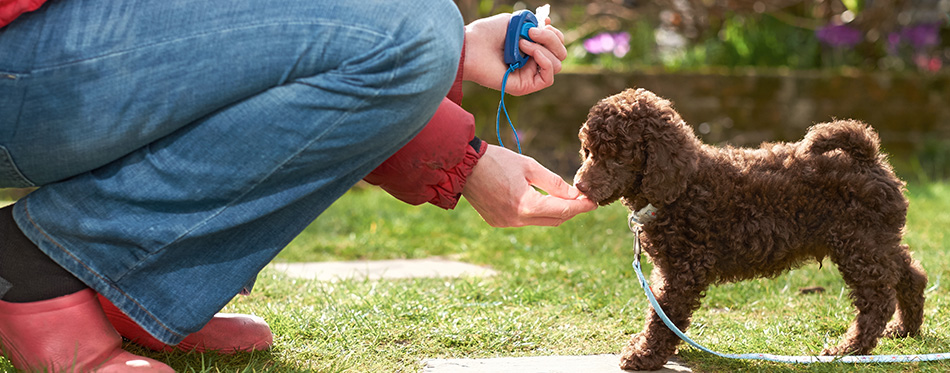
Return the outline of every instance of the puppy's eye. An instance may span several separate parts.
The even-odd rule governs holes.
[[[582,154],[584,159],[585,159],[589,158],[590,154],[589,150],[586,148],[582,148]]]

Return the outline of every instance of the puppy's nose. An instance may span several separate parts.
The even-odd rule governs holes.
[[[587,191],[588,193],[590,189],[589,184],[583,181],[577,181],[574,186],[582,193],[587,194]]]

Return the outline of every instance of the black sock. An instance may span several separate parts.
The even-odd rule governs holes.
[[[26,237],[15,223],[12,214],[12,205],[0,209],[0,294],[0,299],[10,302],[31,302],[49,299],[74,293],[86,288],[85,284],[51,259]]]

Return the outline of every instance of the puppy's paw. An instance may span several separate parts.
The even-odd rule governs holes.
[[[654,354],[647,351],[643,351],[635,347],[633,341],[622,350],[620,367],[625,370],[640,371],[650,371],[662,369],[667,360],[659,358]]]
[[[864,355],[868,353],[868,351],[863,351],[857,347],[847,344],[842,344],[837,346],[823,349],[820,355],[829,356],[835,356],[858,355]]]
[[[885,330],[882,335],[885,338],[902,338],[915,337],[919,335],[919,330],[913,332],[908,330],[903,323],[898,320],[893,320],[886,326]]]
[[[839,348],[837,347],[832,347],[830,348],[826,348],[821,351],[820,355],[825,356],[836,356],[843,355],[839,353]]]
[[[911,335],[901,327],[897,328],[890,328],[886,329],[882,335],[882,337],[886,338],[897,339],[902,338],[906,338]]]

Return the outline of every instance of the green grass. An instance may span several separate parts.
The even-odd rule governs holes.
[[[625,220],[626,212],[618,203],[578,217],[557,228],[534,227],[501,229],[489,228],[464,201],[452,212],[429,206],[414,207],[403,204],[375,188],[352,190],[314,223],[277,258],[283,261],[377,259],[443,256],[492,267],[501,274],[491,278],[433,279],[323,283],[293,279],[268,269],[260,275],[253,295],[236,298],[224,311],[258,314],[267,320],[276,334],[275,346],[268,352],[227,356],[212,354],[154,354],[129,346],[130,350],[167,362],[179,372],[346,371],[420,372],[424,358],[480,357],[618,353],[631,334],[640,330],[648,306],[631,268],[632,242]],[[776,278],[711,287],[687,334],[717,351],[736,353],[816,354],[823,346],[836,344],[854,315],[835,266],[827,260],[822,268],[813,263]],[[946,283],[950,269],[950,238],[944,232],[950,225],[950,184],[936,183],[909,187],[911,202],[905,242],[910,245],[930,276],[925,322],[919,339],[883,340],[875,354],[905,354],[950,351],[950,305]],[[727,360],[687,347],[680,347],[679,358],[696,371],[834,371],[857,369],[871,371],[950,371],[950,363],[921,363],[886,365],[795,365]],[[800,295],[798,289],[810,286],[824,286],[825,293]]]

